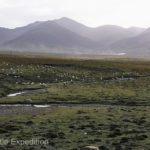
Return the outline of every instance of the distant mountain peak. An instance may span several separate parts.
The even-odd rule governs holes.
[[[67,17],[63,17],[59,19],[56,20],[68,20],[73,21],[73,20]]]

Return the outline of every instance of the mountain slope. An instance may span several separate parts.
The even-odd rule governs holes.
[[[150,28],[148,29],[142,33],[137,36],[130,38],[129,38],[116,42],[109,46],[109,49],[111,49],[115,51],[124,52],[128,54],[132,54],[134,55],[139,54],[140,56],[143,52],[144,55],[144,53],[146,54],[150,54]]]
[[[112,25],[108,25],[102,26],[95,28],[88,27],[73,20],[66,18],[61,18],[61,19],[49,21],[37,22],[30,24],[26,26],[13,29],[0,28],[0,51],[11,51],[42,52],[54,53],[77,54],[90,54],[94,55],[101,54],[113,55],[117,53],[125,53],[132,56],[136,54],[140,55],[143,53],[150,55],[150,29],[138,28],[137,27],[125,28],[117,26]]]
[[[14,29],[2,28],[0,28],[0,44],[4,43],[5,42],[16,38],[26,32],[32,29],[41,23],[42,22],[36,22],[34,23],[33,23],[23,27],[19,27]]]
[[[127,38],[136,36],[144,31],[146,29],[140,28],[136,28],[138,29],[133,28],[127,29],[128,28],[123,28],[118,26],[110,25],[106,25],[96,28],[94,34],[92,35],[94,39],[102,43],[103,43],[104,46],[107,45],[111,44],[119,40],[121,40]]]
[[[70,30],[71,31],[76,33],[82,36],[90,38],[91,34],[91,33],[93,29],[84,25],[73,20],[65,17],[63,17],[63,18],[55,20],[52,20],[55,22],[59,25],[65,27],[65,28]]]
[[[111,25],[106,25],[95,28],[91,28],[77,22],[68,18],[60,18],[62,19],[54,20],[57,24],[58,24],[76,33],[86,37],[92,40],[99,42],[99,43],[101,46],[105,46],[109,44],[111,44],[119,40],[121,40],[129,37],[133,37],[141,33],[146,29],[142,28],[135,28],[137,27],[128,28],[128,29],[117,26]]]
[[[64,50],[69,49],[73,51],[79,51],[77,50],[83,51],[86,49],[87,51],[94,48],[96,49],[97,43],[92,41],[87,38],[81,36],[65,28],[60,26],[56,23],[52,21],[48,21],[43,23],[42,23],[37,26],[33,29],[31,30],[26,32],[20,36],[15,39],[12,40],[4,43],[3,46],[4,47],[8,49],[23,50],[27,50],[51,52],[52,52],[53,49],[56,53],[57,50],[64,52]]]
[[[7,40],[11,39],[12,31],[11,29],[4,28],[0,28],[0,44],[6,41]],[[13,39],[13,36],[12,37]]]

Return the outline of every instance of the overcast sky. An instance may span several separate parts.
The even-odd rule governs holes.
[[[63,17],[68,17],[76,20],[86,25],[93,27],[108,24],[118,25],[126,27],[135,26],[146,27],[150,27],[150,0],[0,0],[0,27],[6,27],[13,28],[19,26],[25,25],[38,20],[38,21],[49,20],[55,19]]]

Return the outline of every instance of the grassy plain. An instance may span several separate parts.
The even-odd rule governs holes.
[[[24,104],[26,99],[32,99],[34,104],[46,104],[50,103],[69,104],[94,104],[117,105],[119,106],[113,108],[105,107],[98,108],[94,107],[89,108],[85,107],[57,107],[37,109],[30,112],[20,112],[9,114],[0,114],[0,138],[8,139],[12,138],[23,139],[36,138],[49,140],[50,144],[46,146],[26,146],[12,145],[0,146],[0,149],[8,150],[33,149],[52,149],[52,147],[56,149],[73,150],[83,146],[90,145],[99,146],[101,150],[149,150],[150,144],[150,91],[150,61],[146,60],[121,58],[105,58],[101,59],[81,58],[80,59],[74,58],[56,56],[12,55],[0,54],[0,104],[14,104],[19,103]],[[12,97],[8,97],[7,95],[28,90],[28,91],[36,89],[45,89],[45,92],[39,93],[32,92]]]
[[[104,104],[127,105],[150,105],[150,91],[149,93],[150,85],[150,61],[141,60],[137,59],[118,59],[120,58],[112,59],[94,59],[96,60],[88,59],[67,59],[62,57],[26,56],[4,55],[0,55],[0,103],[24,103],[25,99],[32,99],[34,103],[95,103]],[[39,88],[43,88],[47,91],[43,93],[35,93],[25,94],[14,97],[7,97],[8,94],[34,89],[38,89]]]
[[[101,150],[149,150],[150,144],[150,107],[137,106],[137,107],[102,108],[95,108],[77,107],[67,108],[63,107],[57,108],[46,108],[34,111],[24,113],[20,113],[8,115],[0,115],[0,138],[10,140],[11,138],[21,140],[37,139],[42,140],[49,140],[49,145],[39,145],[35,146],[19,145],[4,145],[0,146],[0,150],[45,150],[43,149],[51,150],[55,149],[64,150],[74,150],[89,145],[99,146]]]

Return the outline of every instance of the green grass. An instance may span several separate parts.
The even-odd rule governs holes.
[[[78,107],[76,108],[47,108],[40,111],[38,110],[31,113],[17,114],[8,115],[0,117],[0,132],[1,130],[0,138],[8,139],[13,138],[19,139],[26,140],[33,138],[44,139],[48,139],[50,144],[43,147],[46,149],[51,146],[54,148],[69,150],[77,149],[77,148],[89,145],[92,145],[100,147],[104,147],[110,150],[124,149],[126,150],[130,149],[134,150],[138,150],[143,149],[148,150],[150,145],[150,107],[130,107],[108,108],[84,108]],[[32,147],[32,149],[39,149],[42,147],[40,145],[36,146],[25,146],[21,147],[17,145],[10,148],[17,150],[28,149]],[[7,145],[6,149],[10,147]],[[4,148],[2,145],[0,148]]]
[[[50,56],[16,55],[4,55],[0,54],[0,103],[25,103],[25,99],[32,99],[34,104],[48,103],[89,104],[121,105],[119,107],[111,108],[105,108],[67,107],[57,107],[38,109],[30,112],[13,112],[10,114],[0,114],[0,139],[8,139],[12,138],[23,139],[25,140],[34,138],[43,139],[48,139],[50,144],[47,146],[28,146],[8,145],[4,146],[0,145],[0,150],[24,150],[28,149],[37,150],[55,148],[53,149],[75,150],[80,147],[91,145],[98,146],[103,150],[148,150],[150,146],[150,91],[150,61],[146,60],[118,58],[112,59],[79,59]],[[8,94],[14,93],[26,90],[35,89],[39,89],[40,88],[44,88],[46,92],[38,93],[31,93],[20,95],[13,97],[7,97]],[[117,80],[123,78],[131,78],[131,80]]]
[[[62,57],[41,57],[37,56],[33,57],[9,55],[0,55],[0,103],[24,103],[25,99],[29,98],[33,99],[33,103],[95,103],[104,104],[127,105],[150,105],[150,95],[149,91],[150,85],[149,86],[150,76],[150,61],[143,60],[129,59],[94,59],[96,60],[88,59],[66,59]],[[47,92],[43,93],[37,93],[25,94],[21,96],[11,97],[5,97],[9,94],[26,90],[27,89],[32,89],[35,88],[45,88]],[[126,78],[130,78],[134,80],[117,80],[117,78],[121,79],[122,77]],[[109,80],[114,79],[114,82]]]

